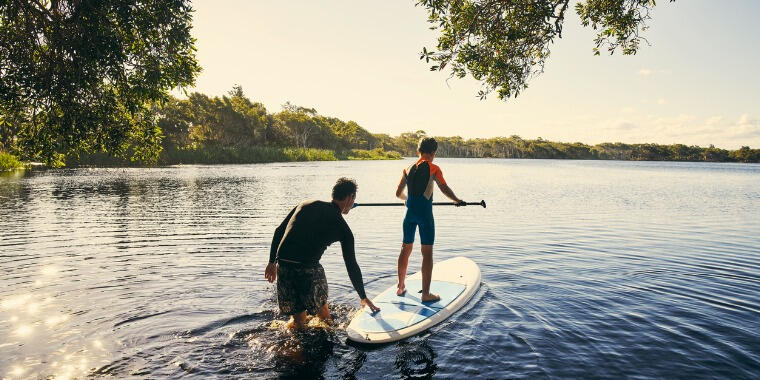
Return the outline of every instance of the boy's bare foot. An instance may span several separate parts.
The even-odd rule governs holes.
[[[405,286],[403,285],[401,285],[397,287],[397,293],[396,291],[397,296],[403,296],[406,291]]]
[[[437,295],[432,293],[427,293],[429,294],[423,294],[421,297],[422,302],[433,302],[438,301],[440,300],[440,296]]]

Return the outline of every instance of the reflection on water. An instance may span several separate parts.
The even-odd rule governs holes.
[[[406,378],[424,379],[432,378],[436,371],[437,366],[435,362],[436,355],[433,349],[429,344],[427,340],[423,340],[425,341],[408,343],[403,342],[399,343],[399,351],[396,357],[395,364],[401,375]]]
[[[314,323],[309,330],[294,333],[282,327],[288,318],[277,314],[274,286],[262,279],[273,229],[295,203],[308,198],[326,199],[337,176],[352,176],[359,182],[358,202],[393,202],[399,172],[408,162],[341,162],[130,169],[74,169],[0,176],[0,377],[12,379],[106,377],[279,378],[547,378],[617,377],[666,378],[698,377],[751,378],[760,372],[760,165],[682,163],[589,162],[538,160],[443,160],[439,162],[451,187],[468,200],[487,199],[489,208],[436,208],[436,260],[465,255],[480,263],[484,284],[469,307],[426,334],[379,347],[347,344],[345,327],[360,304],[347,276],[338,245],[329,248],[322,260],[328,278],[333,326]],[[394,283],[403,208],[356,208],[346,217],[356,236],[357,251],[368,294],[373,295]],[[416,252],[409,263],[411,271],[419,270],[420,258]]]

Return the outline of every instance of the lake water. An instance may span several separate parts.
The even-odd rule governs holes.
[[[314,328],[295,335],[285,331],[277,311],[274,287],[262,278],[273,230],[295,204],[307,198],[328,199],[333,182],[340,176],[354,177],[359,185],[357,202],[391,202],[405,161],[295,163],[229,166],[190,166],[143,169],[73,169],[0,176],[0,378],[134,377],[139,378],[580,378],[757,378],[760,374],[760,165],[736,164],[538,160],[436,159],[453,191],[468,201],[486,200],[489,208],[436,206],[436,261],[463,255],[479,263],[483,277],[481,289],[466,309],[422,335],[376,348],[347,344],[345,326],[360,303],[350,283],[336,242],[322,258],[330,289],[330,307],[338,325],[333,329]],[[395,282],[395,265],[401,238],[402,207],[358,207],[345,217],[355,233],[357,256],[370,297]],[[421,259],[417,246],[410,262],[410,273],[419,270]]]

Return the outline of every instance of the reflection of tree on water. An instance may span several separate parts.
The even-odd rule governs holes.
[[[418,342],[403,343],[399,345],[399,351],[396,357],[395,366],[400,372],[403,378],[412,379],[431,379],[437,370],[437,366],[435,362],[436,355],[433,349],[429,345],[426,339]]]

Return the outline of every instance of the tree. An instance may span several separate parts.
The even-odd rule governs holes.
[[[318,114],[315,109],[303,107],[291,104],[290,102],[286,102],[286,104],[282,105],[283,111],[275,115],[289,130],[296,146],[304,148],[308,148],[309,138],[320,128],[315,119]]]
[[[163,143],[164,148],[171,147],[184,148],[192,145],[192,141],[190,137],[194,123],[193,108],[190,100],[181,100],[171,97],[168,101],[164,103],[160,111],[161,115],[158,124],[165,136]]]
[[[420,58],[428,62],[432,61],[431,71],[439,71],[450,66],[452,76],[463,78],[469,74],[483,84],[477,95],[482,99],[494,90],[502,100],[518,96],[532,77],[543,72],[545,62],[550,54],[550,46],[556,38],[561,38],[563,24],[570,0],[417,0],[417,4],[426,8],[431,29],[438,31],[437,51],[423,48]],[[583,25],[598,31],[593,52],[598,55],[601,48],[606,48],[611,55],[620,48],[624,55],[636,54],[642,39],[641,33],[647,29],[646,23],[650,18],[650,11],[655,5],[655,0],[581,0],[574,7]]]
[[[232,110],[240,115],[243,125],[241,134],[246,137],[238,144],[256,144],[264,141],[266,137],[265,130],[267,127],[267,112],[265,106],[260,103],[252,101],[246,97],[241,86],[237,85],[228,93],[230,98],[224,97],[225,101],[229,103]]]
[[[13,126],[0,128],[0,140],[6,148],[28,160],[43,160],[50,164],[61,164],[66,154],[101,151],[116,155],[130,155],[137,160],[154,160],[160,151],[161,132],[156,123],[156,104],[168,98],[169,89],[192,85],[200,70],[195,57],[194,39],[190,36],[191,12],[190,0],[0,0],[0,119]]]
[[[760,162],[760,149],[752,149],[747,146],[742,146],[741,149],[730,152],[730,157],[734,160],[740,162],[756,162],[754,163]]]

